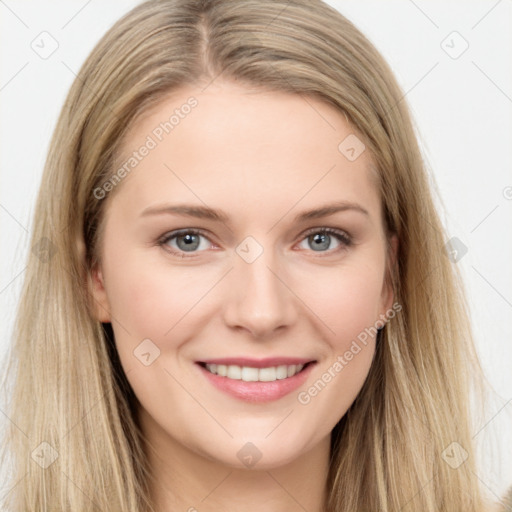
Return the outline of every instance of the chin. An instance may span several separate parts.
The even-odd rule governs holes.
[[[245,440],[241,441],[232,440],[226,444],[225,449],[220,453],[208,453],[207,457],[216,462],[235,469],[244,469],[252,471],[256,471],[260,470],[264,471],[286,466],[294,461],[304,453],[306,452],[303,445],[287,446],[283,446],[280,439],[277,438],[273,441],[264,438],[260,440],[249,441]]]

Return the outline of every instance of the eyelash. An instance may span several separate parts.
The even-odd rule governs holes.
[[[323,227],[321,228],[312,228],[306,231],[302,236],[301,241],[314,234],[325,234],[333,236],[340,242],[341,246],[337,249],[325,251],[319,251],[319,257],[322,257],[322,254],[330,255],[347,249],[354,243],[350,235],[343,231],[327,227]],[[171,232],[164,235],[157,241],[157,245],[161,247],[172,255],[184,258],[194,257],[197,252],[190,252],[190,256],[184,251],[177,252],[179,251],[169,249],[168,242],[182,235],[190,234],[203,236],[205,238],[210,241],[208,237],[203,231],[193,228],[188,228]]]

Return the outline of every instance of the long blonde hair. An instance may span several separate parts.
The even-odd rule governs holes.
[[[104,203],[92,193],[110,177],[121,141],[137,117],[179,85],[206,84],[217,78],[266,89],[317,97],[337,108],[364,137],[364,143],[375,160],[386,225],[400,239],[397,266],[392,276],[395,299],[403,309],[379,334],[375,357],[366,382],[350,409],[333,430],[325,510],[331,512],[418,510],[422,512],[481,512],[484,508],[483,493],[479,486],[472,439],[470,393],[481,388],[482,375],[474,347],[461,279],[444,246],[447,238],[435,207],[427,175],[403,94],[384,59],[358,29],[337,11],[318,0],[149,0],[130,11],[109,30],[87,58],[70,90],[53,136],[35,211],[32,242],[8,369],[12,389],[8,415],[11,420],[7,443],[13,464],[12,489],[6,497],[6,508],[17,512],[70,510],[78,512],[93,510],[152,511],[148,483],[150,474],[143,448],[143,438],[134,412],[136,400],[117,358],[111,328],[94,320],[87,284],[91,269],[96,262]],[[454,453],[460,464],[449,463]]]

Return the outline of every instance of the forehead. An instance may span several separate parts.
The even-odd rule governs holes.
[[[299,201],[304,208],[320,201],[331,200],[364,201],[366,207],[378,216],[379,202],[371,157],[365,149],[361,137],[336,108],[317,98],[283,92],[259,90],[220,81],[202,89],[190,86],[175,90],[136,120],[124,141],[116,162],[115,170],[124,166],[128,172],[121,185],[133,202],[142,208],[151,203],[178,198],[222,202],[224,208],[279,205],[291,207]],[[126,165],[131,158],[133,166]]]

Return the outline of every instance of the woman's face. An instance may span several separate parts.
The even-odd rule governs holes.
[[[139,414],[148,438],[160,446],[173,444],[229,466],[270,468],[285,464],[328,440],[332,429],[351,405],[367,377],[375,347],[375,331],[393,303],[392,291],[385,283],[386,247],[380,200],[370,170],[370,156],[342,114],[317,99],[279,92],[254,92],[235,84],[215,83],[203,90],[191,86],[175,92],[143,117],[128,135],[116,165],[117,178],[94,191],[99,200],[107,201],[100,257],[102,262],[93,275],[93,288],[98,320],[111,322],[121,363],[141,406]]]

